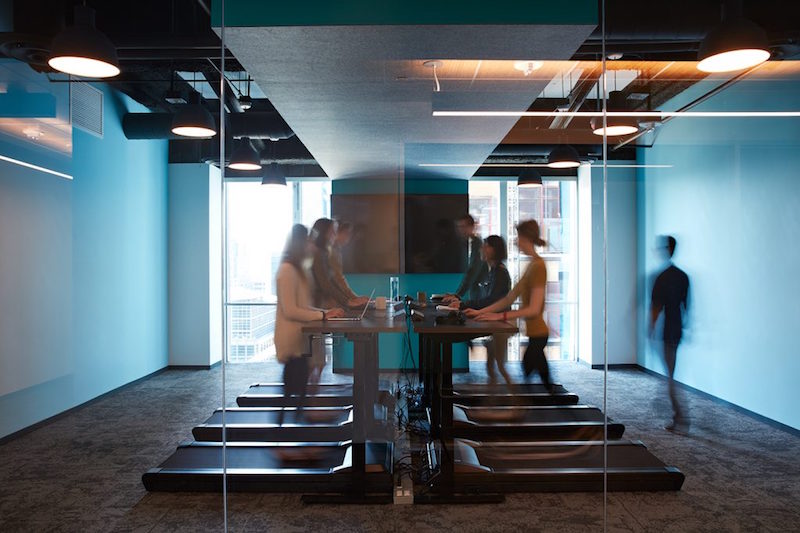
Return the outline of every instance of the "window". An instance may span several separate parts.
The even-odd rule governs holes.
[[[479,231],[483,236],[493,233],[502,234],[509,244],[508,267],[514,281],[527,266],[528,258],[520,254],[513,241],[516,236],[514,227],[522,220],[533,219],[538,220],[546,246],[539,252],[547,264],[548,278],[546,294],[545,319],[551,329],[547,352],[549,359],[577,360],[577,185],[575,181],[545,179],[542,187],[517,188],[516,179],[503,181],[474,181],[470,183],[470,212],[479,218]],[[520,342],[525,342],[523,322],[523,334],[510,340],[509,360],[520,359]]]
[[[226,181],[227,283],[227,295],[225,319],[227,324],[228,362],[264,361],[274,356],[274,331],[277,297],[275,280],[286,238],[295,220],[310,227],[316,219],[330,216],[330,180],[294,181],[284,188],[264,187],[257,181],[231,181]]]

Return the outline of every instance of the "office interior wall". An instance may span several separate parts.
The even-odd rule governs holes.
[[[646,329],[651,282],[663,264],[654,251],[656,235],[671,234],[678,240],[674,263],[688,273],[692,285],[688,328],[678,352],[676,380],[794,428],[800,428],[800,393],[796,383],[800,370],[796,335],[800,314],[797,297],[800,292],[800,251],[794,243],[800,228],[800,189],[797,182],[797,169],[800,164],[800,122],[797,118],[678,118],[662,126],[653,148],[639,150],[639,163],[673,165],[669,168],[642,168],[639,173],[639,274],[641,278],[639,330],[639,365],[664,374],[657,343],[647,338]],[[796,80],[749,83],[740,82],[698,106],[695,110],[736,111],[765,109],[800,110],[800,88]]]
[[[210,366],[221,359],[222,344],[221,269],[221,224],[220,171],[215,167],[201,163],[191,164],[169,164],[169,365],[174,366]]]
[[[0,438],[158,370],[167,365],[167,141],[126,141],[119,122],[126,111],[145,112],[145,108],[103,84],[92,84],[104,91],[105,110],[103,139],[73,127],[71,160],[59,162],[60,170],[74,175],[72,181],[11,165],[0,173],[0,196],[2,202],[0,230],[0,286],[14,285],[14,299],[0,298],[1,361],[4,393],[0,398]],[[0,139],[0,154],[24,153],[27,162],[47,166],[54,159],[50,150],[28,146],[18,151],[11,141]]]

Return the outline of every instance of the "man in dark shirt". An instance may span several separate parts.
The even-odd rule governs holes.
[[[465,241],[467,253],[463,255],[466,260],[466,271],[459,286],[455,292],[455,296],[462,300],[466,296],[470,299],[476,299],[480,297],[480,289],[479,284],[486,275],[488,269],[486,264],[481,259],[480,251],[482,244],[481,238],[475,233],[476,225],[474,218],[469,214],[464,214],[457,222],[457,227],[460,235]]]
[[[650,319],[650,332],[652,336],[657,319],[663,310],[664,315],[663,330],[663,354],[668,375],[668,380],[669,395],[673,411],[673,420],[665,429],[682,433],[688,432],[689,422],[685,410],[680,404],[677,394],[674,375],[678,345],[681,341],[685,314],[688,310],[689,280],[687,274],[672,264],[671,259],[676,249],[676,239],[670,235],[661,238],[661,247],[670,260],[669,266],[658,275],[653,286]]]

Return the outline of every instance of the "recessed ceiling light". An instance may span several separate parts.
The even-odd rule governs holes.
[[[524,61],[518,61],[514,62],[514,68],[524,73],[525,76],[529,76],[533,72],[539,69],[544,65],[543,61],[533,60],[528,60]]]

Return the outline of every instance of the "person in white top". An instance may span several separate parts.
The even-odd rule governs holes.
[[[326,310],[312,306],[309,281],[303,265],[310,256],[310,245],[307,227],[297,223],[292,229],[285,246],[282,260],[276,277],[277,293],[277,306],[274,338],[277,359],[284,365],[284,392],[286,396],[305,396],[309,375],[310,344],[302,332],[303,323],[344,316],[344,312],[340,307]]]

